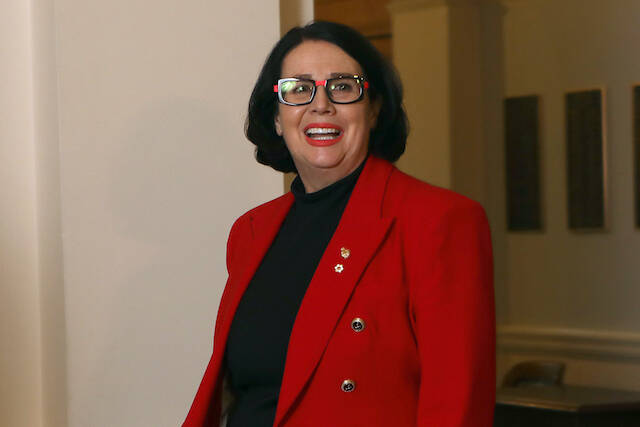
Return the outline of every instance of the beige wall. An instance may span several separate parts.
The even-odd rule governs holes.
[[[12,0],[3,3],[0,13],[0,68],[3,74],[0,83],[0,305],[0,424],[10,426],[40,426],[42,415],[40,368],[41,356],[38,272],[38,243],[36,179],[35,170],[36,166],[33,123],[32,40],[31,9],[29,2],[18,0]]]
[[[451,80],[450,57],[449,20],[450,12],[446,6],[425,7],[409,5],[405,6],[406,2],[391,2],[392,16],[394,63],[398,70],[405,89],[405,104],[410,123],[410,132],[405,153],[396,164],[400,169],[418,178],[436,185],[450,188],[452,184],[451,108],[450,86]]]
[[[542,103],[541,136],[543,145],[541,162],[545,204],[543,215],[547,229],[541,234],[510,233],[509,238],[511,283],[518,285],[510,299],[510,322],[631,331],[640,331],[640,311],[637,304],[640,299],[640,267],[636,261],[640,249],[640,232],[634,228],[633,220],[631,84],[640,80],[640,57],[628,50],[640,41],[640,4],[633,0],[609,2],[598,0],[538,1],[508,2],[505,18],[507,95],[540,94]],[[601,87],[607,91],[607,109],[609,156],[610,231],[592,234],[572,233],[567,228],[566,159],[564,137],[564,92],[570,90]],[[546,304],[548,300],[572,304]]]
[[[634,52],[640,38],[640,3],[634,0],[522,0],[506,2],[504,19],[506,96],[537,94],[541,96],[541,166],[545,229],[543,233],[509,233],[507,241],[508,265],[507,327],[503,329],[503,342],[508,343],[511,352],[555,353],[554,357],[571,357],[578,361],[569,367],[567,375],[577,381],[613,385],[640,390],[640,263],[640,231],[633,226],[633,166],[632,162],[631,85],[640,81],[640,57]],[[609,231],[589,234],[570,232],[567,228],[566,162],[564,132],[564,91],[595,87],[605,88],[608,150]],[[594,369],[578,369],[587,362],[595,365]],[[573,375],[577,368],[582,375]]]
[[[271,2],[208,2],[162,0],[153,4],[139,0],[93,1],[35,0],[9,2],[0,8],[0,63],[3,73],[0,107],[0,217],[4,218],[0,227],[0,338],[3,350],[0,354],[0,424],[15,427],[64,426],[176,426],[184,418],[209,357],[216,309],[226,277],[224,257],[227,234],[232,221],[246,210],[281,193],[282,176],[253,161],[253,146],[244,139],[242,128],[248,97],[263,60],[279,33],[278,5]]]

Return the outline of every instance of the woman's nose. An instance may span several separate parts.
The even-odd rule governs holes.
[[[317,86],[315,95],[313,100],[311,104],[312,111],[319,113],[329,113],[335,111],[333,103],[330,100],[328,96],[326,86]]]

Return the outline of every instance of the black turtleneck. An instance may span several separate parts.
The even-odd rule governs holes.
[[[236,398],[228,422],[228,427],[260,427],[273,425],[281,382],[283,376],[288,343],[297,312],[317,266],[339,222],[357,180],[364,166],[364,162],[356,170],[346,177],[314,193],[306,193],[299,176],[292,182],[291,189],[295,200],[282,225],[241,299],[230,328],[225,356],[232,390]]]

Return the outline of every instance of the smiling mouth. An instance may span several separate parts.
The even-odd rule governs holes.
[[[342,131],[336,128],[316,127],[312,127],[305,130],[305,135],[309,138],[318,141],[323,141],[336,139],[342,135]]]

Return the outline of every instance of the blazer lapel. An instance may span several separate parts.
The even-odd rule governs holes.
[[[393,220],[381,217],[382,203],[386,183],[392,169],[392,164],[370,156],[353,191],[339,224],[319,263],[305,295],[297,315],[289,341],[284,375],[281,386],[274,425],[278,426],[310,378],[357,283],[367,265],[384,239]]]
[[[270,206],[266,206],[260,211],[260,215],[249,216],[251,233],[246,232],[238,237],[249,241],[238,243],[246,250],[230,268],[228,281],[220,305],[220,312],[216,326],[214,346],[212,358],[197,396],[196,400],[203,403],[204,408],[210,407],[214,388],[221,385],[222,363],[232,320],[241,299],[250,281],[280,228],[282,223],[294,200],[292,193],[288,193],[273,201]],[[195,425],[203,425],[204,422]]]
[[[230,325],[238,305],[250,281],[255,273],[265,254],[271,245],[294,200],[292,193],[288,193],[275,200],[268,210],[261,210],[260,215],[250,215],[249,219],[251,224],[252,240],[241,245],[248,251],[240,257],[242,264],[238,266],[232,266],[227,287],[229,294],[222,309],[222,328],[220,332],[221,342],[226,343]]]

